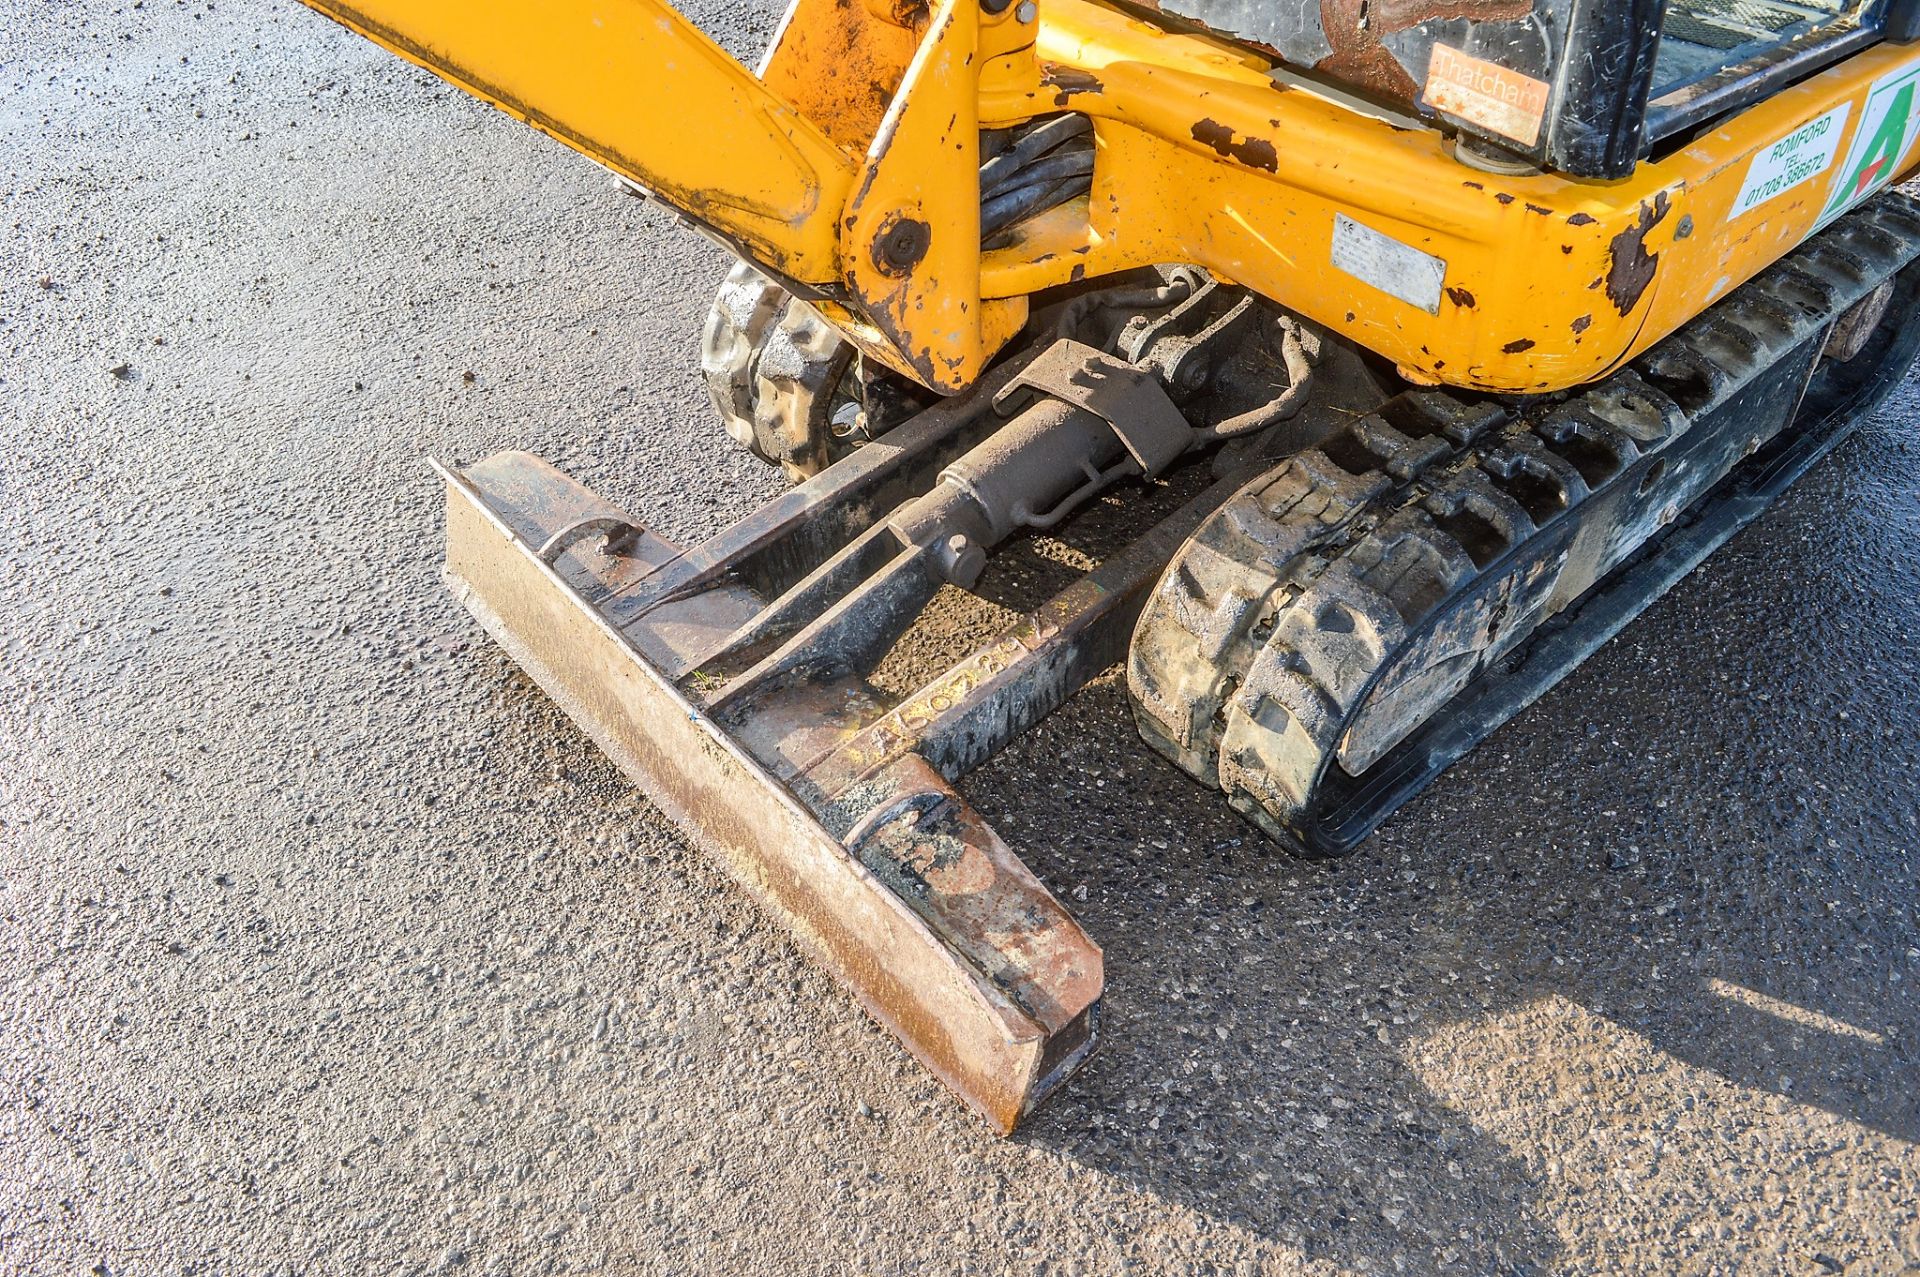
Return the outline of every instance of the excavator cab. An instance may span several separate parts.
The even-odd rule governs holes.
[[[1412,0],[1333,0],[1325,4],[1263,3],[1256,0],[1176,0],[1161,12],[1270,51],[1286,66],[1470,140],[1464,157],[1491,165],[1528,165],[1596,180],[1626,177],[1642,159],[1679,145],[1720,117],[1757,102],[1877,41],[1909,41],[1920,33],[1920,5],[1910,0],[1826,0],[1811,4],[1775,0],[1479,0],[1435,4]]]
[[[1100,672],[1122,664],[1140,736],[1289,853],[1349,854],[1400,804],[1548,689],[1814,465],[1902,379],[1920,346],[1920,204],[1889,187],[1913,167],[1920,134],[1920,0],[794,0],[757,69],[740,65],[661,0],[308,0],[317,8],[600,162],[737,257],[701,335],[701,367],[725,436],[782,468],[793,485],[733,527],[686,547],[524,452],[445,464],[448,584],[508,653],[908,1049],[999,1131],[1009,1131],[1098,1046],[1105,971],[1099,946],[963,796],[965,775]],[[987,624],[958,662],[929,661],[914,635],[936,596],[991,594],[1007,546],[1064,534],[1095,503],[1133,528],[1043,605]]]

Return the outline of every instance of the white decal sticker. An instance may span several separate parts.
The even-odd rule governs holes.
[[[1332,240],[1331,260],[1336,267],[1387,294],[1437,315],[1447,266],[1447,262],[1353,220],[1342,214],[1336,214]]]
[[[1828,170],[1832,165],[1852,104],[1843,103],[1827,113],[1804,124],[1753,157],[1744,183],[1729,214],[1738,217]]]
[[[1838,168],[1820,224],[1826,224],[1892,181],[1912,146],[1920,116],[1915,107],[1920,97],[1920,64],[1910,64],[1879,79],[1870,90],[1844,163]]]

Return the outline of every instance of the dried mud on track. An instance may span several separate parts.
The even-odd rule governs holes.
[[[0,257],[0,1271],[9,1273],[1898,1272],[1920,1263],[1920,904],[1916,904],[1920,401],[1911,385],[1775,511],[1341,865],[1291,864],[1135,742],[1117,681],[1105,679],[974,778],[969,791],[1107,948],[1107,1049],[1019,1139],[995,1142],[725,886],[461,614],[437,583],[438,495],[421,459],[532,448],[688,538],[710,532],[773,490],[773,479],[722,442],[695,381],[695,334],[722,260],[559,148],[286,3],[5,4],[0,50],[6,230]],[[742,54],[766,38],[773,10],[702,3],[694,16]]]

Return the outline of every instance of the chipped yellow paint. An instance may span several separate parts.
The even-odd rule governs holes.
[[[1037,19],[1020,4],[988,16],[971,0],[948,0],[929,12],[914,0],[797,0],[757,79],[660,0],[308,0],[329,14],[632,177],[779,275],[813,288],[866,354],[945,392],[968,386],[1025,321],[1028,297],[1042,289],[1152,263],[1189,262],[1253,289],[1392,359],[1413,380],[1503,391],[1556,391],[1593,380],[1660,339],[1795,246],[1816,228],[1835,176],[1824,172],[1735,217],[1736,201],[1757,153],[1845,104],[1844,156],[1873,82],[1920,60],[1916,47],[1875,46],[1726,120],[1717,130],[1615,182],[1487,174],[1460,163],[1439,131],[1397,127],[1273,75],[1262,57],[1211,36],[1167,31],[1096,0],[1042,0]],[[978,132],[1069,109],[1095,119],[1097,154],[1092,196],[1028,220],[1010,245],[983,253],[978,234]],[[1346,219],[1344,269],[1334,261],[1336,217]],[[908,223],[893,257],[877,246]]]
[[[834,223],[853,183],[853,158],[670,6],[658,0],[306,0],[314,8],[621,173],[790,278],[833,280],[838,256]]]
[[[1021,295],[1070,280],[1156,262],[1187,261],[1245,285],[1390,358],[1415,380],[1502,391],[1555,391],[1591,381],[1671,332],[1803,240],[1816,227],[1831,174],[1822,174],[1738,218],[1728,217],[1755,154],[1844,101],[1853,103],[1849,131],[1874,80],[1920,58],[1914,46],[1877,46],[1730,119],[1677,154],[1646,163],[1621,182],[1582,181],[1552,174],[1497,176],[1462,165],[1437,131],[1399,128],[1298,88],[1285,87],[1209,41],[1160,31],[1090,0],[1048,0],[1037,53],[1054,80],[1035,87],[1030,110],[1073,108],[1095,117],[1100,149],[1094,188],[1084,216],[1034,219],[1014,245],[986,255],[981,282],[986,296]],[[1390,295],[1333,265],[1334,218],[1340,214],[1446,263],[1442,294],[1435,313]]]
[[[985,47],[976,0],[943,0],[870,149],[842,224],[845,280],[851,306],[864,314],[901,358],[889,361],[930,387],[951,392],[966,387],[1026,319],[1024,296],[983,301],[980,286],[979,130],[975,68]]]

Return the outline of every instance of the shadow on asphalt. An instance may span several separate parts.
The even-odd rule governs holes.
[[[1712,920],[1675,909],[1658,918],[1677,943],[1653,944],[1637,898],[1603,890],[1616,869],[1562,863],[1551,831],[1537,822],[1490,818],[1470,832],[1449,815],[1446,838],[1425,837],[1436,814],[1418,803],[1358,859],[1314,868],[1279,861],[1229,820],[1182,801],[1176,823],[1208,844],[1193,858],[1132,853],[1099,865],[1091,837],[1083,864],[1062,866],[1062,851],[1034,856],[1029,827],[1151,829],[1169,806],[1159,784],[1108,785],[1113,804],[1097,814],[1065,795],[1027,802],[1011,834],[1049,881],[1093,884],[1079,916],[1106,949],[1110,1017],[1103,1051],[1022,1137],[1214,1216],[1335,1261],[1452,1248],[1472,1271],[1526,1271],[1549,1266],[1556,1241],[1533,1207],[1538,1175],[1523,1157],[1455,1112],[1408,1069],[1396,1018],[1418,1033],[1558,995],[1612,1020],[1664,1053],[1750,1090],[1771,1091],[1909,1141],[1920,1139],[1920,1112],[1898,1079],[1912,1076],[1913,1060],[1874,1028],[1912,1015],[1910,1007],[1756,958],[1756,943],[1778,930],[1782,910],[1802,920],[1823,912],[1817,880],[1760,860],[1758,873],[1798,883],[1769,898],[1717,903]],[[1730,999],[1723,987],[1751,990],[1860,1032],[1833,1031]],[[1677,856],[1721,856],[1704,825],[1677,820],[1665,833]],[[1810,949],[1850,948],[1851,925],[1838,918],[1799,939]],[[1503,840],[1507,854],[1455,863],[1449,844]],[[1437,886],[1380,893],[1376,882],[1386,866]],[[1674,876],[1711,890],[1712,865],[1688,862]],[[1092,714],[1117,727],[1119,692],[1105,691]],[[1602,1062],[1578,1057],[1561,1066],[1574,1074]],[[1386,852],[1425,845],[1404,862]]]
[[[1920,1023],[1912,990],[1888,978],[1890,944],[1904,944],[1914,829],[1913,661],[1885,646],[1920,627],[1912,552],[1916,457],[1885,430],[1868,430],[1624,635],[1402,811],[1352,859],[1321,866],[1291,861],[1136,741],[1119,679],[1109,675],[968,781],[968,794],[1106,949],[1108,1018],[1103,1050],[1019,1138],[1336,1264],[1447,1255],[1470,1271],[1530,1272],[1550,1265],[1559,1243],[1539,1204],[1546,1147],[1509,1147],[1433,1092],[1409,1066],[1409,1043],[1558,998],[1748,1092],[1773,1094],[1909,1142],[1920,1141],[1920,1097],[1910,1087]],[[1561,1061],[1523,1061],[1530,1107],[1579,1128],[1619,1119],[1590,1083],[1610,1062],[1578,1054]],[[1478,1077],[1465,1090],[1498,1094],[1504,1079]],[[1856,512],[1822,526],[1832,507]]]

